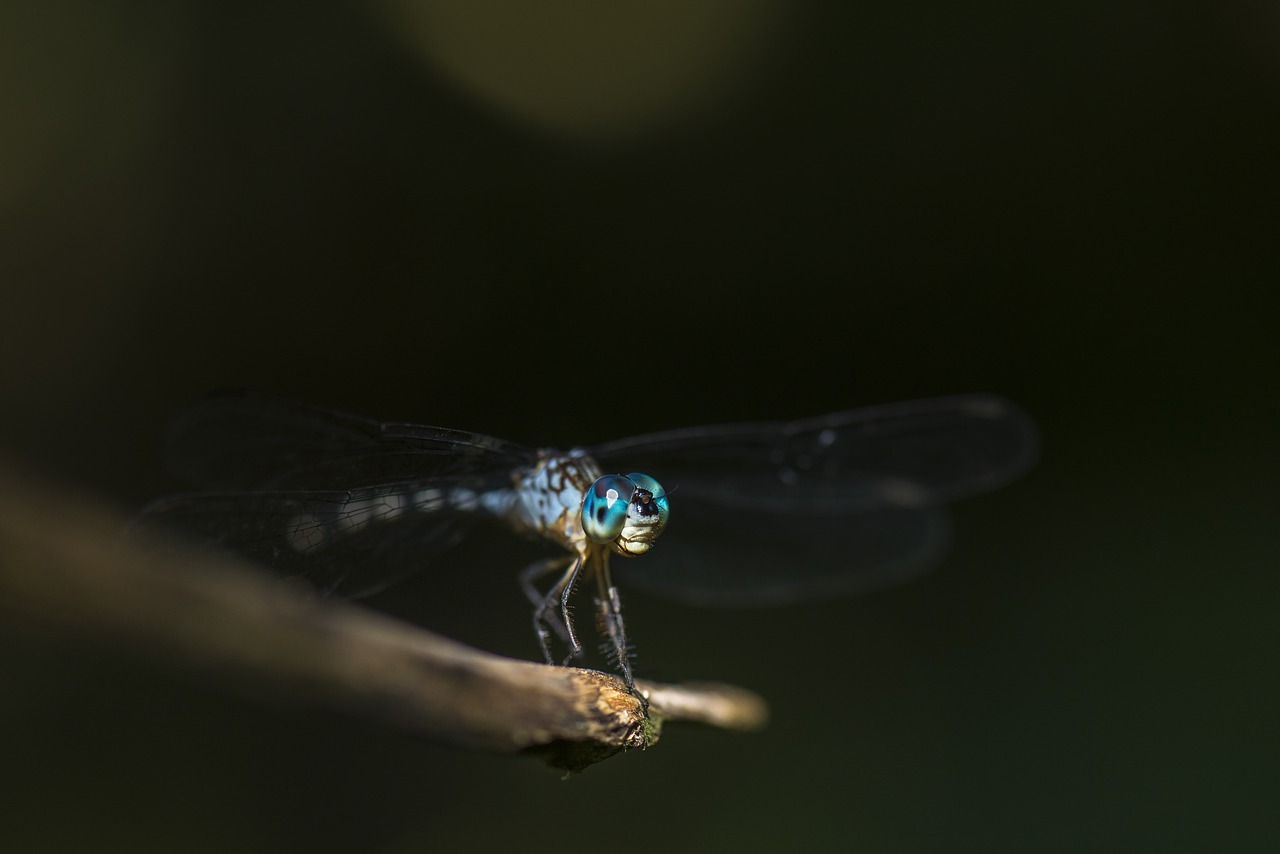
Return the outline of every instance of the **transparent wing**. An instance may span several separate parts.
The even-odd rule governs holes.
[[[498,470],[507,472],[530,463],[535,453],[529,448],[484,435],[444,428],[380,422],[273,396],[238,393],[212,397],[191,406],[176,418],[168,431],[167,456],[170,470],[202,488],[222,490],[343,490],[354,487],[409,483]]]
[[[734,508],[765,510],[781,514],[848,514],[885,508],[930,506],[995,489],[1022,474],[1034,463],[1038,448],[1038,436],[1031,418],[1009,402],[994,396],[958,396],[859,409],[792,422],[736,424],[674,430],[606,443],[589,450],[603,466],[642,471],[655,477],[671,492],[673,505],[693,500]],[[750,517],[743,516],[743,527],[751,527]]]
[[[304,578],[321,596],[362,597],[377,592],[422,569],[461,539],[479,519],[476,515],[448,506],[443,501],[418,498],[424,491],[410,492],[383,487],[329,492],[298,492],[202,493],[172,496],[154,502],[135,520],[132,531],[161,530],[194,545],[231,550],[259,563],[281,576]],[[438,485],[425,490],[428,496],[444,495]]]
[[[635,561],[618,562],[618,574],[630,583],[697,604],[754,605],[868,590],[913,577],[936,563],[947,542],[949,529],[943,503],[998,488],[1029,469],[1037,456],[1038,438],[1032,419],[1008,401],[992,396],[962,396],[872,407],[792,422],[724,425],[676,430],[607,443],[590,450],[606,469],[644,471],[663,483],[671,500],[671,522],[651,553]]]
[[[742,607],[777,605],[865,592],[900,583],[927,572],[939,561],[949,542],[948,514],[942,508],[886,509],[848,516],[792,516],[757,519],[746,537],[741,523],[711,505],[696,503],[681,507],[678,522],[670,525],[650,552],[639,558],[613,561],[613,570],[622,583],[679,601],[701,606]]]
[[[618,561],[619,573],[640,586],[702,604],[760,604],[870,589],[917,574],[934,562],[948,539],[943,502],[997,488],[1031,467],[1038,442],[1032,420],[1006,400],[987,396],[966,396],[869,408],[787,423],[738,424],[676,430],[603,444],[589,450],[606,467],[650,473],[663,483],[672,497],[673,522],[652,554],[637,561]],[[476,518],[446,503],[407,496],[448,493],[450,484],[477,492],[507,485],[511,471],[529,465],[535,453],[526,447],[463,431],[377,422],[270,396],[235,395],[213,398],[191,408],[174,423],[168,451],[173,470],[206,487],[231,491],[171,497],[150,506],[140,525],[163,524],[197,539],[235,549],[287,575],[305,576],[324,593],[351,596],[372,593],[419,569],[461,538]]]

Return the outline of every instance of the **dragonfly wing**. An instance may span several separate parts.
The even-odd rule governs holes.
[[[887,509],[848,516],[757,514],[749,525],[725,513],[723,508],[691,501],[680,508],[679,524],[670,525],[649,553],[636,559],[614,561],[614,569],[622,582],[667,598],[703,606],[744,607],[784,604],[865,592],[905,581],[930,570],[938,561],[949,543],[948,513],[942,508]]]
[[[791,422],[724,425],[676,430],[607,443],[589,450],[602,465],[644,472],[657,478],[671,494],[672,510],[678,520],[680,502],[686,497],[722,507],[800,515],[819,514],[844,515],[888,508],[925,507],[992,490],[1012,480],[1032,467],[1038,451],[1038,436],[1032,419],[1011,403],[995,396],[969,395],[871,407]]]
[[[168,432],[167,453],[170,470],[202,488],[222,490],[339,490],[354,486],[412,483],[428,479],[499,470],[507,472],[530,463],[535,453],[529,448],[484,435],[445,428],[379,422],[283,398],[237,393],[215,396],[192,405],[175,419]]]
[[[950,533],[944,502],[995,489],[1026,471],[1036,458],[1038,439],[1032,419],[1008,401],[992,396],[962,396],[871,407],[792,422],[726,425],[669,431],[600,445],[590,451],[603,466],[648,473],[662,483],[670,498],[671,522],[650,554],[634,562],[619,562],[619,574],[639,586],[701,604],[754,605],[865,591],[910,578],[932,567],[944,550]]]
[[[195,545],[232,551],[259,563],[281,577],[300,577],[310,583],[320,595],[353,598],[371,595],[420,570],[461,539],[480,517],[449,505],[445,490],[431,486],[410,492],[386,487],[326,492],[201,493],[171,496],[152,503],[133,524],[133,532],[159,530]]]

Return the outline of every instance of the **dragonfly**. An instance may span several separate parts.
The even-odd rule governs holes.
[[[999,488],[1027,471],[1035,462],[1039,441],[1033,420],[1009,400],[990,395],[963,395],[868,407],[792,421],[738,423],[675,429],[565,450],[531,447],[464,430],[372,420],[285,398],[241,393],[212,396],[183,411],[170,426],[167,453],[171,469],[203,491],[160,498],[145,509],[140,519],[240,553],[283,575],[303,577],[322,595],[355,598],[376,593],[422,570],[482,524],[494,522],[557,547],[556,555],[537,560],[518,574],[532,608],[535,636],[547,664],[557,663],[553,642],[565,649],[564,665],[584,656],[571,605],[578,587],[588,585],[604,647],[629,689],[635,692],[632,652],[613,575],[639,588],[705,607],[774,605],[867,591],[916,577],[937,563],[950,538],[946,503]]]

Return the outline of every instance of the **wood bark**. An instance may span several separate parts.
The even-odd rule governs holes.
[[[0,618],[42,631],[95,643],[110,642],[125,650],[189,668],[192,664],[229,685],[295,701],[330,704],[467,749],[538,756],[553,766],[576,771],[621,751],[654,746],[666,722],[686,721],[743,731],[762,727],[768,714],[763,699],[742,689],[716,684],[666,685],[637,681],[647,706],[613,674],[510,659],[483,652],[352,603],[318,601],[234,558],[165,548],[123,537],[126,517],[108,512],[94,499],[52,485],[0,461]]]

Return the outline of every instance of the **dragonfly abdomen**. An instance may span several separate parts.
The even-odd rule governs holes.
[[[340,538],[363,532],[371,527],[393,523],[410,514],[433,514],[445,511],[505,516],[516,499],[512,489],[498,489],[482,491],[452,485],[448,486],[429,486],[392,492],[385,487],[351,490],[340,500],[334,500],[321,509],[313,509],[291,516],[286,525],[285,538],[291,549],[300,553],[309,553],[325,547]]]

